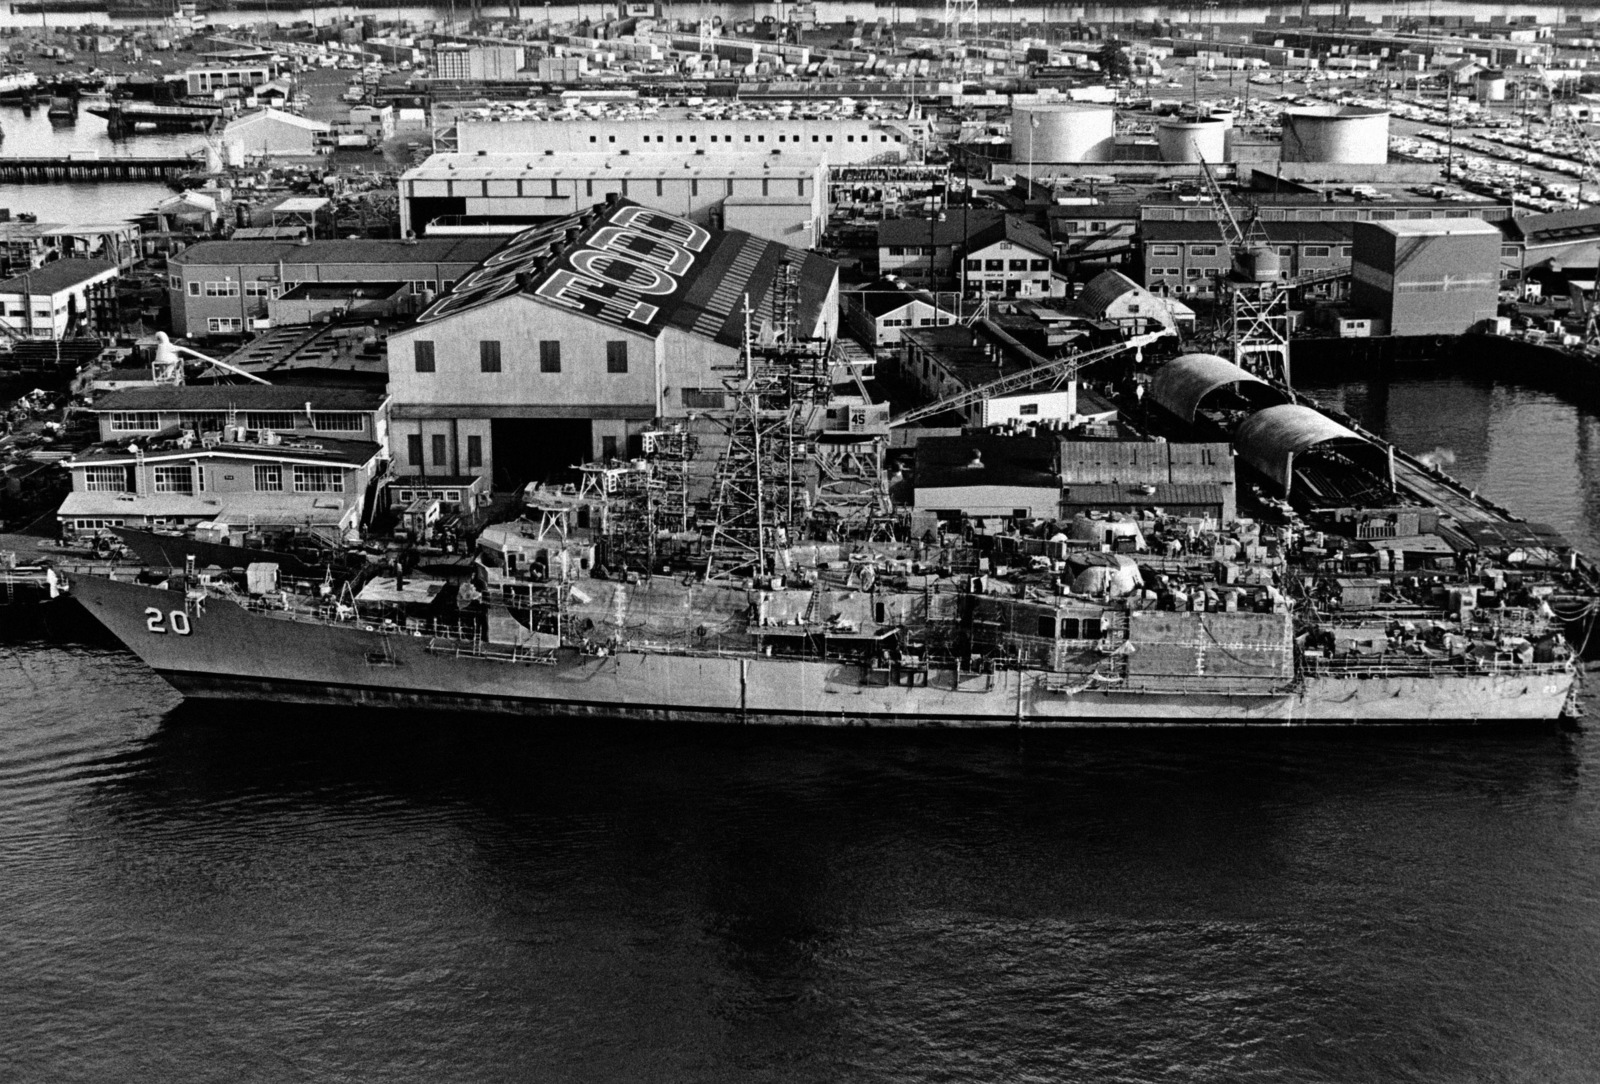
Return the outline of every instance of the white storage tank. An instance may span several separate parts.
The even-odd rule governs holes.
[[[1158,122],[1157,133],[1161,161],[1168,163],[1194,163],[1202,160],[1211,165],[1225,161],[1226,123],[1215,117],[1199,118],[1165,118]]]
[[[1484,71],[1478,74],[1476,87],[1478,102],[1498,102],[1506,100],[1507,92],[1507,80],[1504,72],[1498,71]]]
[[[1012,114],[1012,158],[1014,162],[1054,163],[1103,162],[1112,160],[1114,148],[1115,114],[1111,106],[1089,103],[1053,103],[1018,106]]]
[[[1286,110],[1282,116],[1282,160],[1286,162],[1353,164],[1385,164],[1388,160],[1389,113],[1385,110],[1351,106],[1328,105],[1303,107]]]

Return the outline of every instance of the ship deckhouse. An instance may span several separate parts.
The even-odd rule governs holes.
[[[551,476],[585,460],[628,454],[628,439],[657,417],[672,418],[723,405],[724,380],[736,375],[745,328],[766,336],[787,323],[798,337],[835,337],[838,317],[838,268],[831,260],[740,231],[712,229],[617,197],[578,214],[540,225],[511,239],[422,313],[414,327],[394,333],[388,341],[394,441],[399,469],[408,474],[455,476],[489,474],[497,491]]]

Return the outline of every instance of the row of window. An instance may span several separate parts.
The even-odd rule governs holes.
[[[479,340],[480,371],[486,373],[499,373],[503,371],[502,343],[497,340]],[[539,345],[539,371],[543,373],[558,373],[562,371],[562,350],[560,340],[540,340]],[[433,373],[437,371],[436,343],[431,340],[417,340],[413,342],[414,368],[417,373]],[[624,374],[629,371],[628,342],[624,340],[606,342],[606,372],[614,374]]]
[[[190,464],[156,465],[152,471],[153,489],[155,493],[174,494],[189,494],[205,491],[205,471]],[[331,466],[293,466],[291,475],[293,491],[298,493],[344,492],[344,469]],[[133,488],[133,468],[126,466],[89,467],[85,471],[85,490],[91,492],[130,492]],[[284,488],[284,474],[282,465],[270,464],[253,466],[254,489],[260,492],[282,492]]]
[[[449,467],[449,440],[444,434],[432,434],[430,442],[431,464],[436,467]],[[409,434],[407,438],[407,457],[409,465],[420,469],[428,465],[424,459],[424,439],[422,434]],[[467,435],[466,439],[466,469],[483,467],[482,439],[481,435]]]
[[[954,323],[954,317],[945,316],[943,317],[920,317],[914,321],[910,318],[887,318],[882,321],[882,327],[900,327],[923,326],[945,325]]]
[[[1008,260],[996,259],[966,259],[965,269],[970,272],[982,271],[987,272],[1007,271],[1018,272],[1047,272],[1050,268],[1050,261],[1046,259],[1012,259]]]
[[[243,331],[243,319],[236,317],[213,317],[207,319],[207,328],[209,333],[234,333]]]
[[[305,426],[306,418],[304,412],[284,411],[246,411],[235,414],[235,424],[254,430],[272,430],[293,431]],[[360,412],[346,411],[312,411],[309,427],[322,432],[364,432],[366,428],[366,415]],[[110,430],[121,432],[153,432],[162,428],[162,415],[154,411],[115,411],[110,414]],[[226,425],[228,415],[221,411],[206,412],[181,412],[177,421],[181,427],[199,432],[222,429]]]
[[[1182,255],[1184,246],[1169,244],[1158,244],[1149,246],[1148,251],[1149,255],[1155,257],[1174,257]],[[1301,258],[1329,258],[1333,253],[1333,246],[1325,245],[1306,245],[1301,248]],[[1204,257],[1217,257],[1220,248],[1215,245],[1188,245],[1188,253],[1191,258]],[[1277,254],[1282,257],[1294,257],[1295,245],[1281,245],[1276,248]],[[1339,256],[1349,259],[1353,253],[1353,245],[1339,246]]]
[[[778,143],[791,142],[797,144],[804,142],[799,134],[780,134],[775,137]],[[652,135],[641,135],[641,144],[666,143],[666,137],[660,134]],[[766,136],[763,132],[753,136],[747,133],[743,137],[743,143],[766,143]],[[697,134],[691,134],[686,137],[681,133],[674,137],[674,143],[697,143]],[[821,136],[814,134],[810,138],[811,143],[832,143],[836,140],[832,134]],[[737,141],[731,133],[721,136],[721,142],[731,144]],[[889,135],[879,134],[879,143],[887,143],[892,140]],[[845,137],[845,142],[854,143],[858,141],[856,135],[850,134]],[[871,143],[870,135],[862,134],[858,142]],[[719,135],[711,134],[708,142],[719,143]],[[599,141],[597,135],[590,135],[589,142],[594,145]],[[617,142],[616,135],[608,135],[607,142],[613,144]],[[893,136],[893,142],[902,142],[901,137]]]
[[[550,197],[558,199],[561,195],[558,178],[550,178]],[[796,180],[796,194],[802,197],[806,196],[807,178],[802,177]],[[630,182],[628,178],[620,178],[620,195],[626,197],[630,195]],[[770,178],[761,178],[761,195],[768,196],[772,195]],[[585,179],[585,192],[587,197],[595,197],[595,179]],[[665,179],[657,178],[654,182],[656,196],[665,196]],[[700,181],[696,178],[690,178],[690,196],[700,196]],[[734,188],[735,182],[731,177],[726,180],[725,194],[731,196],[735,194]]]
[[[187,283],[187,294],[192,297],[236,297],[240,296],[276,298],[302,284],[297,280],[286,280],[281,283],[271,283],[261,280],[246,280],[239,282],[228,280],[217,282],[196,280]],[[420,295],[429,291],[438,292],[439,280],[407,280],[412,294]],[[170,276],[170,287],[175,290],[183,288],[183,280],[177,276]],[[454,284],[454,280],[444,280],[444,289],[449,290]]]

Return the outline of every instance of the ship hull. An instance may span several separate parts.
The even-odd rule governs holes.
[[[877,684],[858,663],[702,653],[624,652],[603,657],[565,649],[542,662],[487,658],[428,636],[265,615],[213,598],[198,612],[177,592],[82,577],[72,585],[76,601],[185,697],[372,708],[443,710],[534,717],[588,717],[650,721],[849,726],[983,727],[1328,725],[1534,721],[1558,719],[1574,680],[1570,672],[1422,677],[1308,678],[1288,689],[1243,693],[1192,687],[1181,692],[1157,693],[1063,686],[1063,675],[1023,669],[970,674],[934,668],[923,685]]]

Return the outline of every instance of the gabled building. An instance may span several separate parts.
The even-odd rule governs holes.
[[[490,473],[497,491],[562,474],[581,461],[625,455],[632,437],[655,418],[677,418],[724,404],[725,378],[737,371],[747,322],[754,334],[772,334],[785,311],[798,337],[830,339],[838,335],[838,265],[823,257],[739,231],[717,230],[618,198],[513,237],[421,314],[414,326],[396,331],[388,340],[390,389],[395,401],[393,433],[402,471],[432,476]]]
[[[331,125],[269,107],[242,115],[226,124],[222,137],[225,144],[237,144],[246,155],[267,157],[280,156],[308,156],[323,152],[331,143]]]
[[[981,233],[1003,220],[1004,215],[991,211],[944,212],[935,217],[887,219],[877,224],[877,244],[880,273],[885,276],[893,275],[920,284],[935,284],[950,288],[956,284],[956,253],[967,246],[968,239]]]
[[[1140,334],[1160,327],[1175,333],[1182,324],[1192,329],[1195,317],[1194,311],[1174,298],[1156,296],[1118,271],[1106,270],[1090,281],[1074,300],[1074,305],[1087,320],[1117,324],[1127,335]]]
[[[842,317],[849,331],[860,343],[872,349],[894,348],[901,342],[901,329],[956,324],[959,317],[952,307],[942,305],[934,294],[913,288],[902,279],[885,277],[844,294]]]
[[[994,296],[1034,298],[1061,295],[1066,283],[1054,277],[1052,268],[1053,246],[1043,230],[1018,215],[1006,215],[999,221],[969,236],[961,247],[963,289],[967,292]]]

